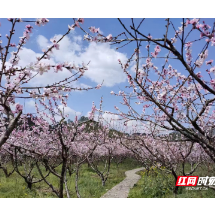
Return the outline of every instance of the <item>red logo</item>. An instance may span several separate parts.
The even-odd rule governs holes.
[[[176,186],[196,186],[198,181],[198,176],[178,176],[176,183]]]

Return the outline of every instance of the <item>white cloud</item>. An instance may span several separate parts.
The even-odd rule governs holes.
[[[88,47],[81,55],[80,58],[85,62],[90,62],[88,71],[86,71],[85,75],[93,81],[97,83],[101,83],[104,79],[104,86],[106,86],[110,87],[123,82],[126,80],[126,77],[121,68],[121,67],[118,62],[118,59],[121,59],[122,62],[125,62],[127,58],[126,57],[125,55],[110,48],[110,46],[111,45],[102,43],[103,44],[97,44],[93,42]]]
[[[24,67],[27,65],[29,65],[32,61],[32,63],[36,62],[37,59],[35,58],[42,55],[41,53],[39,54],[40,53],[35,53],[33,50],[25,48],[23,48],[19,53],[20,60],[18,65]]]
[[[79,34],[78,36],[73,36],[73,40],[78,43],[82,43],[82,38]]]
[[[99,43],[98,44],[93,42],[86,47],[85,48],[81,42],[82,39],[80,35],[78,36],[73,36],[71,40],[67,35],[60,43],[60,50],[53,50],[53,59],[57,62],[65,62],[65,61],[74,63],[81,65],[83,61],[86,65],[89,61],[90,62],[88,71],[86,71],[84,76],[99,84],[104,80],[103,86],[107,86],[109,87],[123,82],[127,79],[121,68],[118,62],[118,58],[122,60],[120,61],[125,62],[127,59],[125,54],[118,52],[111,48],[109,44]],[[47,48],[47,45],[49,45],[48,41],[43,35],[39,35],[37,40],[38,44],[41,49]],[[54,35],[58,39],[63,35]]]
[[[104,80],[103,86],[110,87],[123,82],[126,80],[126,76],[119,65],[118,60],[119,58],[124,63],[127,59],[126,55],[115,50],[111,48],[110,44],[104,43],[97,43],[93,42],[88,44],[88,46],[84,46],[80,35],[72,34],[74,35],[65,36],[60,42],[60,50],[53,50],[52,58],[49,60],[41,60],[46,61],[53,65],[60,62],[69,62],[74,63],[81,66],[83,61],[86,65],[90,61],[89,70],[85,71],[84,77],[89,79],[97,84],[101,84]],[[28,84],[32,86],[44,86],[52,84],[63,80],[72,75],[69,71],[65,69],[56,73],[52,70],[42,75],[38,75],[29,82]],[[28,65],[32,62],[36,62],[36,57],[41,56],[43,52],[37,53],[30,49],[24,48],[19,52],[20,60],[18,65],[23,67]],[[51,42],[47,38],[40,34],[37,38],[37,43],[40,48],[47,50],[47,46],[51,46]],[[77,82],[71,87],[76,87],[87,86],[82,83]],[[58,39],[63,35],[54,35]]]
[[[29,100],[25,103],[25,106],[28,108],[35,108],[35,101],[31,99]]]
[[[40,48],[42,49],[46,49],[48,45],[49,46],[50,45],[50,41],[48,41],[48,39],[42,35],[39,35],[37,38],[37,42]]]

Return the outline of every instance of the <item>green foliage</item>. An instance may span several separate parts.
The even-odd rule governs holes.
[[[88,117],[83,116],[82,115],[78,121],[81,122],[88,121],[89,120]]]
[[[81,125],[83,125],[83,123],[86,125],[85,130],[86,132],[90,132],[97,131],[102,127],[99,124],[99,122],[93,120],[89,120],[88,117],[82,116],[81,116],[79,120],[78,120]],[[113,135],[119,135],[123,133],[114,129],[110,129],[109,132],[108,136],[111,137],[115,136]]]
[[[109,137],[113,137],[116,136],[124,134],[123,133],[114,129],[110,129],[109,132]]]
[[[137,174],[141,175],[141,178],[135,186],[130,190],[128,198],[172,198],[176,196],[173,193],[174,188],[175,186],[175,182],[174,178],[171,174],[167,174],[162,171],[157,169],[158,168],[151,168],[149,172],[145,171],[141,171]],[[186,187],[179,187],[177,198],[214,198],[215,196],[215,191],[211,189],[205,190],[186,190]],[[204,176],[210,176],[215,175],[211,170],[210,175],[206,167],[205,166],[201,166],[193,175]]]
[[[151,168],[149,172],[143,171],[139,172],[140,176],[141,174],[141,179],[136,185],[130,192],[129,194],[129,198],[158,198],[163,197],[167,195],[172,193],[173,191],[174,177],[173,179],[172,175],[165,175],[163,174],[155,168]]]

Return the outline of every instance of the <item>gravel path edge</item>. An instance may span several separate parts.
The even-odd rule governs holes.
[[[127,198],[129,193],[130,189],[133,188],[134,184],[136,184],[142,176],[135,174],[135,173],[145,169],[143,167],[139,168],[131,170],[125,172],[126,178],[121,182],[115,186],[102,196],[101,198]]]

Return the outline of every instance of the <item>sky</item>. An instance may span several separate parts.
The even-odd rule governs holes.
[[[81,87],[90,86],[94,87],[103,82],[102,88],[98,90],[92,90],[85,92],[72,92],[69,97],[67,111],[70,115],[69,118],[73,120],[75,115],[82,116],[87,116],[92,106],[92,101],[99,107],[100,99],[103,96],[103,110],[107,111],[116,112],[114,106],[119,106],[122,110],[126,112],[127,108],[120,105],[121,98],[110,94],[111,91],[118,92],[124,90],[128,82],[117,60],[120,59],[124,62],[132,55],[136,44],[132,43],[117,50],[115,49],[120,46],[91,42],[83,41],[84,32],[77,28],[60,42],[60,50],[55,52],[51,59],[52,63],[58,63],[68,61],[77,64],[88,63],[90,60],[89,69],[79,81],[73,85]],[[47,49],[47,46],[50,45],[50,39],[56,36],[57,38],[68,31],[68,25],[73,25],[73,19],[58,18],[54,19],[52,17],[47,25],[39,27],[34,25],[33,33],[20,54],[20,65],[24,66],[35,60],[37,56],[42,54],[42,49]],[[117,19],[107,18],[95,18],[84,19],[83,28],[87,30],[91,26],[99,27],[101,33],[106,36],[110,34],[115,36],[125,31]],[[165,33],[165,27],[166,23],[165,19],[146,19],[138,30],[146,35],[150,34],[155,38],[161,38]],[[62,80],[69,75],[67,71],[63,70],[63,72],[47,74],[35,78],[31,85],[34,86],[45,86],[45,84]],[[8,34],[11,24],[7,19],[0,19],[1,26],[0,31],[2,38],[3,44],[7,41],[5,35]],[[26,23],[19,23],[15,29],[15,35],[11,42],[18,44],[19,38],[23,33]],[[31,112],[34,107],[33,100],[26,100],[24,103],[24,112]],[[182,72],[181,73],[185,72],[182,66],[175,61],[172,65]],[[159,69],[163,65],[161,59],[153,59],[155,64]],[[182,19],[171,19],[176,27],[180,27]],[[122,19],[123,23],[130,29],[131,19]],[[197,55],[203,46],[198,46],[192,50]],[[174,36],[174,30],[171,27],[168,33],[170,38]],[[212,26],[213,19],[203,19]],[[134,19],[136,27],[142,19]],[[159,56],[164,56],[167,52],[162,50]],[[195,35],[190,35],[190,40],[197,37]],[[138,107],[137,110],[141,111],[142,107]],[[26,20],[35,20],[31,18]],[[143,51],[140,55],[144,55]],[[142,46],[145,47],[146,43]],[[141,63],[145,63],[143,60]],[[209,53],[211,48],[210,46]]]

